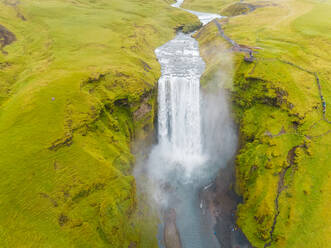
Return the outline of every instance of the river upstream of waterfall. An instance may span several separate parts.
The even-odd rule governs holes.
[[[174,39],[156,49],[155,53],[161,66],[162,75],[158,83],[158,119],[157,132],[158,142],[152,149],[145,164],[149,185],[149,195],[157,205],[163,219],[159,229],[159,246],[169,248],[211,248],[222,247],[214,229],[216,224],[214,219],[209,213],[201,196],[201,191],[208,188],[215,179],[220,169],[225,167],[235,154],[237,141],[236,131],[230,114],[225,95],[221,92],[210,94],[203,93],[200,88],[200,78],[205,69],[205,63],[200,56],[198,42],[188,34],[178,33]],[[216,18],[220,18],[219,15],[186,10],[196,15],[204,25]],[[179,0],[173,7],[179,7],[184,0]]]

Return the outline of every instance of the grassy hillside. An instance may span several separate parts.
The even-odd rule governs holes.
[[[249,55],[242,52],[228,52],[232,45],[221,37],[215,23],[211,23],[197,34],[203,56],[207,63],[207,69],[203,79],[206,85],[217,76],[218,69],[229,63],[229,59],[233,54],[234,80],[232,86],[228,86],[232,93],[236,118],[240,126],[241,148],[236,159],[237,177],[237,190],[243,197],[243,203],[238,206],[238,223],[254,247],[330,247],[331,219],[331,179],[330,159],[331,139],[331,111],[329,105],[331,101],[331,25],[329,15],[331,8],[331,1],[283,0],[263,3],[264,7],[260,7],[261,2],[244,2],[258,7],[253,11],[245,15],[239,15],[220,21],[225,34],[238,43],[250,47],[259,47],[254,54],[255,60],[251,63],[243,61]],[[215,6],[222,6],[222,1],[187,1],[185,6],[202,10],[215,11]],[[231,3],[224,3],[219,12],[234,10],[237,15],[237,8],[231,7]],[[323,97],[326,103],[326,111],[324,115],[317,80],[320,84]]]
[[[224,0],[220,1],[214,0],[185,0],[183,4],[182,5],[183,8],[199,11],[203,11],[213,13],[219,13],[223,7],[234,2],[233,0]]]
[[[198,22],[193,16],[168,6],[167,2],[160,0],[129,0],[124,2],[119,0],[71,0],[0,0],[0,212],[0,247],[155,247],[156,237],[148,229],[151,225],[138,220],[144,218],[142,209],[138,214],[134,179],[131,173],[134,158],[130,150],[132,140],[146,137],[153,128],[155,105],[155,83],[160,75],[159,68],[153,50],[173,37],[176,28]]]

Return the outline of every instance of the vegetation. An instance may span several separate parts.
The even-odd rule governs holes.
[[[131,152],[132,140],[145,139],[152,130],[155,116],[155,83],[161,74],[153,50],[170,39],[178,29],[187,33],[201,25],[193,15],[168,6],[170,1],[150,0],[107,1],[103,0],[29,0],[20,2],[15,0],[0,0],[0,247],[156,247],[156,218],[147,219],[148,206],[138,204],[135,182],[131,174],[134,157]],[[241,146],[237,158],[237,190],[244,200],[238,207],[238,224],[255,247],[328,247],[330,243],[331,212],[329,208],[331,202],[330,157],[331,133],[330,128],[331,112],[328,104],[324,114],[318,84],[326,104],[331,103],[331,38],[331,1],[283,0],[261,4],[253,1],[238,4],[231,0],[186,0],[182,7],[202,11],[217,12],[231,17],[220,21],[227,36],[248,48],[257,47],[253,63],[245,62],[243,52],[231,53],[231,44],[224,40],[213,21],[195,34],[201,45],[201,54],[208,65],[201,81],[206,89],[221,85],[231,91],[236,118],[240,126]]]
[[[221,10],[226,6],[236,1],[232,0],[224,0],[220,1],[214,0],[185,0],[183,4],[182,5],[183,8],[198,11],[203,11],[213,13],[220,13]]]
[[[257,8],[253,12],[221,20],[222,27],[226,35],[245,47],[252,48],[257,47],[253,63],[245,62],[243,57],[249,55],[242,52],[233,53],[234,80],[232,87],[226,80],[225,85],[231,91],[236,117],[240,127],[241,146],[236,160],[238,193],[243,196],[243,203],[239,205],[237,214],[238,218],[237,222],[254,247],[329,247],[331,242],[330,236],[331,218],[330,214],[331,194],[330,166],[331,124],[331,111],[328,104],[331,103],[331,42],[330,1],[281,0],[276,2],[269,2],[266,6]],[[221,37],[214,22],[210,23],[199,32],[196,36],[200,43],[201,53],[207,64],[207,68],[202,80],[207,88],[211,80],[226,78],[231,74],[224,75],[223,71],[224,59],[229,62],[231,45]],[[193,8],[203,11],[215,12],[215,6],[219,6],[219,12],[229,7],[231,3],[210,0],[200,1],[186,0],[185,8]],[[317,78],[321,87],[321,92],[326,103],[326,112],[324,116]],[[256,5],[255,1],[246,3]]]
[[[220,12],[222,16],[230,17],[239,15],[246,14],[254,8],[253,5],[252,5],[245,3],[239,2],[230,5],[224,9]]]
[[[148,211],[144,206],[138,211],[134,177],[130,174],[134,158],[129,148],[134,139],[144,138],[153,128],[155,105],[155,83],[160,75],[160,69],[153,50],[174,36],[176,28],[194,24],[199,26],[199,21],[192,15],[171,7],[163,0],[130,0],[126,1],[86,0],[30,0],[24,1],[0,0],[0,209],[0,247],[156,247],[155,222],[144,222],[144,212]]]

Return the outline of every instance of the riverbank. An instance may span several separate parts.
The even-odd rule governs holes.
[[[326,13],[330,10],[330,3],[295,1],[270,1],[269,5],[249,13],[221,20],[219,22],[225,35],[238,44],[250,48],[258,47],[251,62],[243,60],[247,54],[233,50],[233,44],[224,39],[215,23],[211,23],[198,32],[196,36],[200,44],[200,51],[207,64],[206,72],[202,77],[205,87],[217,76],[219,69],[225,65],[222,60],[224,52],[232,54],[233,68],[233,85],[229,80],[224,84],[231,92],[236,120],[240,128],[240,148],[236,160],[236,192],[242,196],[243,202],[239,204],[237,211],[237,223],[254,247],[327,247],[330,242],[329,233],[330,220],[328,207],[331,203],[330,198],[330,174],[328,150],[331,143],[329,120],[330,114],[326,105],[331,100],[330,80],[330,36],[328,31],[331,26]],[[205,7],[197,10],[207,10],[209,1],[199,1]],[[233,3],[229,3],[219,9],[228,8]],[[189,6],[192,1],[188,1],[185,6]],[[248,1],[249,4],[257,4],[252,1]],[[213,9],[211,4],[209,10]]]
[[[161,211],[166,213],[161,217],[165,223],[160,230],[164,237],[159,232],[160,244],[164,240],[164,246],[168,248],[179,247],[199,248],[203,247],[217,248],[219,244],[213,230],[212,215],[205,216],[198,196],[200,188],[212,180],[220,167],[233,155],[236,142],[236,136],[233,130],[233,123],[230,117],[226,100],[226,96],[221,93],[207,94],[201,95],[200,78],[204,70],[205,65],[199,54],[198,43],[188,34],[178,33],[175,38],[157,49],[155,52],[161,65],[162,76],[159,80],[158,89],[158,143],[152,150],[147,163],[150,182],[154,182],[151,194],[158,198],[156,203]],[[221,16],[215,14],[198,12],[182,9],[196,15],[204,25]],[[222,108],[213,109],[214,104],[223,104]],[[182,0],[173,5],[173,7],[180,7]],[[225,148],[220,151],[214,147],[220,145]],[[210,112],[199,108],[211,107]]]
[[[182,248],[182,245],[179,232],[176,223],[176,211],[173,209],[169,209],[165,212],[164,217],[164,236],[163,234],[165,246],[167,248]]]
[[[235,170],[234,161],[231,161],[225,168],[221,168],[214,182],[201,190],[201,199],[203,203],[206,214],[211,216],[214,233],[216,236],[221,247],[238,248],[247,248],[251,247],[249,242],[236,223],[236,215],[237,205],[243,201],[236,193],[234,188],[235,186]]]
[[[171,7],[163,0],[131,1],[90,1],[86,0],[74,1],[49,0],[37,1],[14,1],[0,1],[0,175],[0,247],[156,247],[156,228],[150,228],[155,223],[146,221],[146,212],[137,208],[136,184],[132,172],[135,159],[130,148],[134,140],[143,139],[153,131],[156,105],[156,82],[160,75],[160,67],[154,53],[154,49],[174,37],[178,27],[189,30],[189,25],[200,24],[195,16]]]

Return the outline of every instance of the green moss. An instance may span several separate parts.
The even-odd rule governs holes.
[[[134,159],[130,147],[134,139],[144,138],[152,131],[155,114],[155,84],[160,74],[159,65],[154,54],[154,49],[172,38],[178,25],[188,28],[199,21],[193,15],[171,7],[164,1],[125,1],[77,1],[46,1],[27,0],[13,6],[7,1],[0,1],[0,23],[16,36],[16,41],[4,48],[5,53],[0,53],[0,170],[2,177],[0,184],[0,247],[127,247],[145,247],[146,229],[152,245],[156,242],[155,220],[141,221],[146,218],[147,211],[137,218],[137,199],[134,179],[131,175]]]
[[[185,0],[183,4],[182,5],[183,8],[199,11],[203,11],[213,13],[220,13],[221,9],[225,6],[234,2],[236,1],[232,0],[224,0],[220,1],[210,0],[202,0],[204,1],[198,0]]]
[[[183,27],[182,32],[185,33],[190,33],[200,28],[203,25],[200,23],[191,23],[193,24],[186,25]]]
[[[204,27],[196,36],[199,41],[201,53],[208,66],[202,78],[205,89],[215,85],[223,85],[232,90],[233,109],[240,127],[240,148],[236,160],[237,191],[243,198],[244,202],[237,207],[238,224],[254,247],[264,247],[268,244],[272,247],[327,247],[330,242],[329,233],[330,220],[328,207],[331,203],[330,194],[329,165],[331,161],[327,151],[331,143],[330,124],[323,119],[323,113],[316,80],[312,72],[317,72],[322,81],[322,94],[328,103],[330,100],[330,88],[327,82],[331,80],[331,61],[328,55],[331,47],[329,34],[330,24],[326,15],[331,5],[328,3],[300,1],[283,1],[258,9],[246,15],[239,15],[222,21],[222,27],[227,35],[240,44],[258,48],[254,54],[255,59],[253,63],[248,63],[243,60],[245,54],[235,53],[232,58],[234,72],[233,85],[223,83],[224,72],[230,68],[222,62],[231,60],[231,54],[226,53],[229,45],[218,33],[215,25],[211,23]],[[215,12],[215,7],[225,3],[207,0],[198,2],[204,9]],[[187,5],[198,6],[197,2],[187,0]],[[327,106],[326,117],[330,119],[330,111]]]
[[[244,14],[248,13],[251,9],[251,7],[253,7],[246,3],[244,3],[238,2],[240,3],[235,3],[227,7],[221,11],[221,15],[224,16],[230,17]]]

